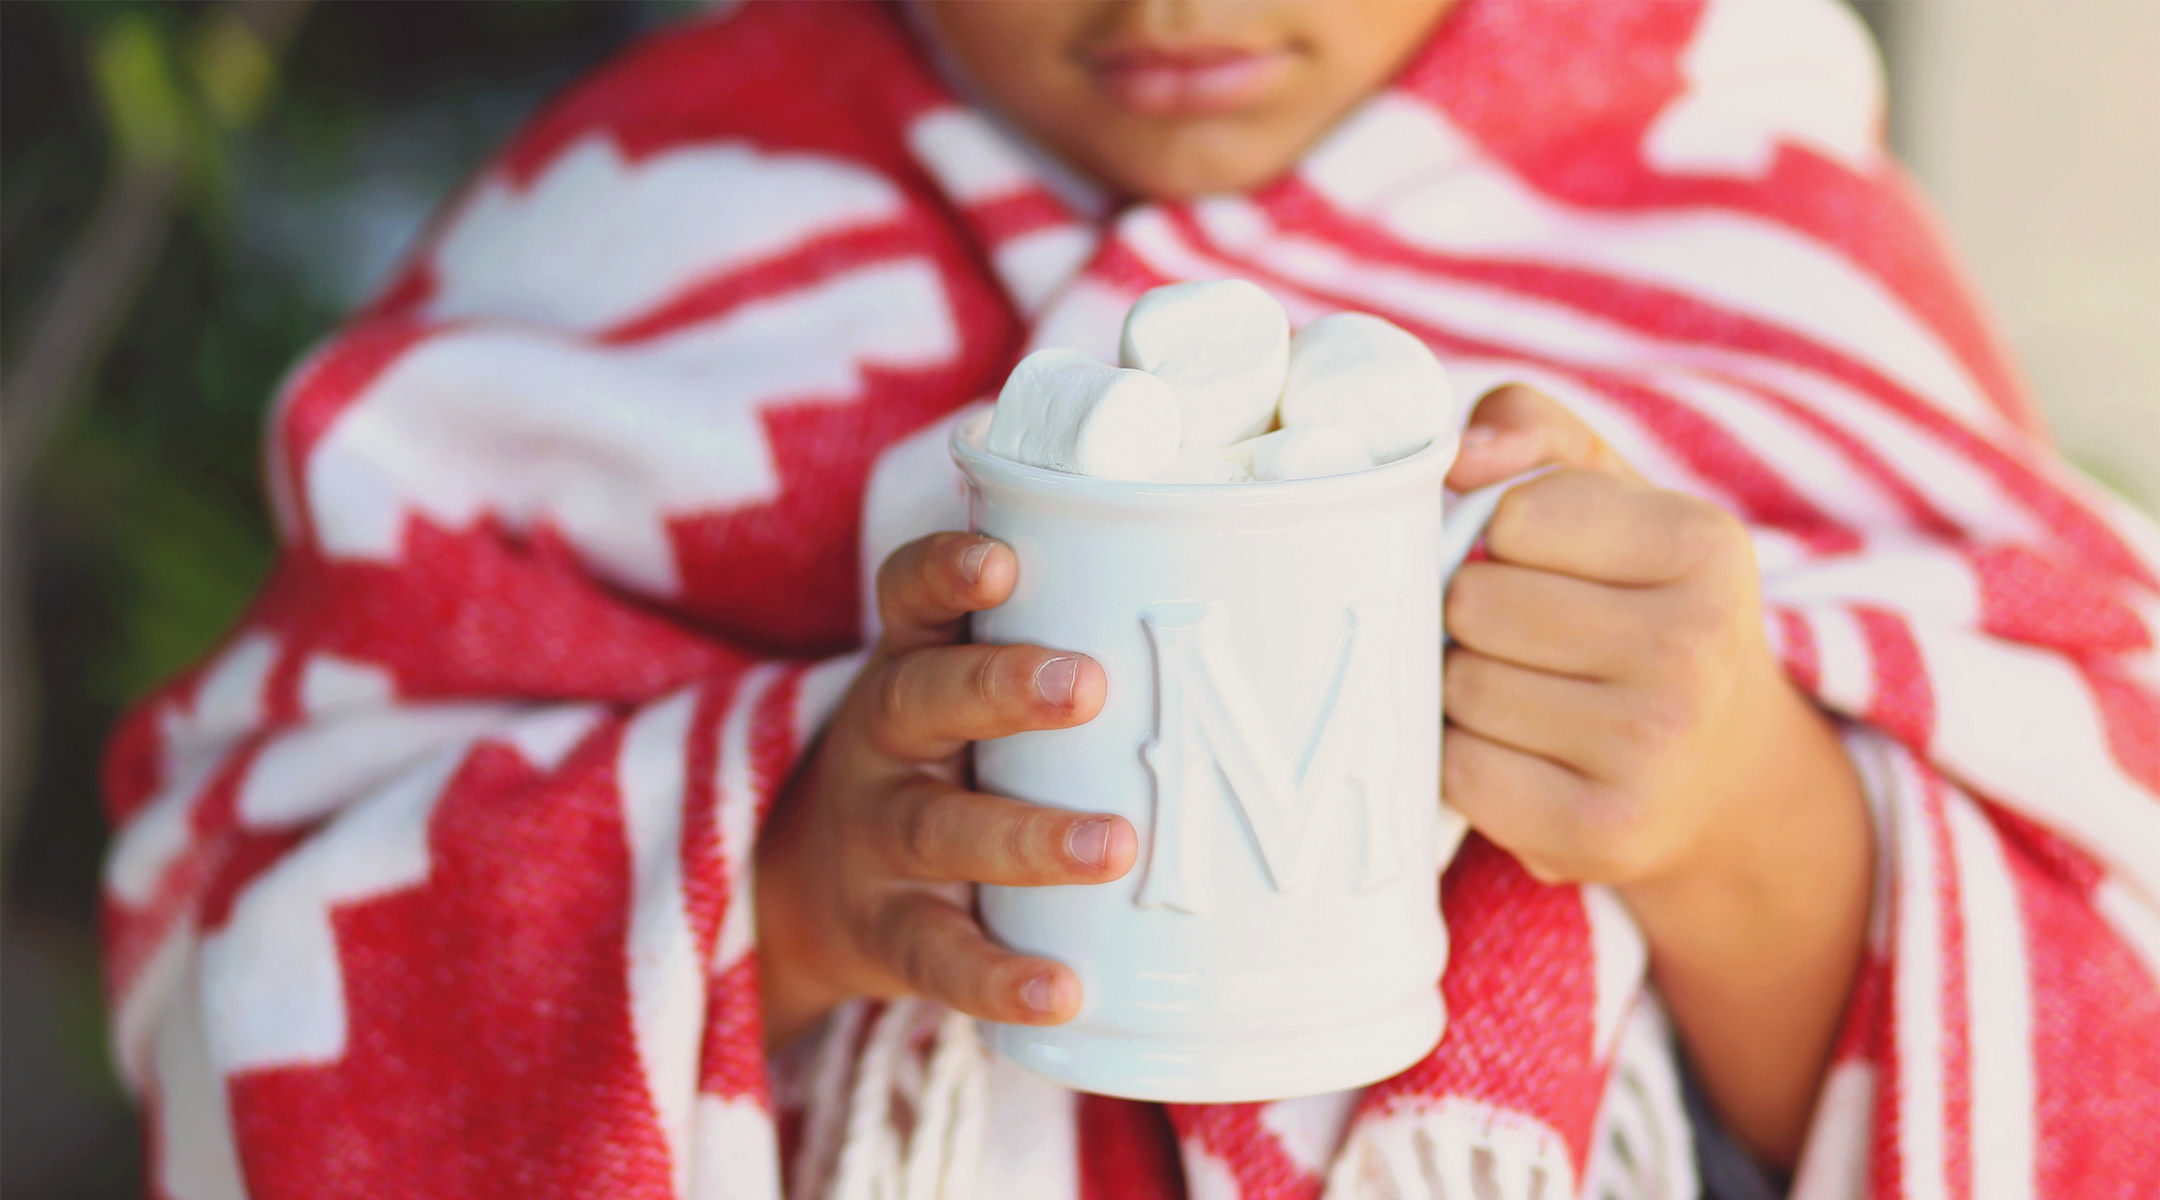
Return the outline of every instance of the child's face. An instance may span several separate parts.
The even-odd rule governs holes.
[[[1390,78],[1455,1],[1451,0],[921,0],[929,16],[989,102],[1060,155],[1126,195],[1166,199],[1250,189],[1286,169],[1328,127]]]

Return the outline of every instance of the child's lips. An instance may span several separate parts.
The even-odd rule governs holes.
[[[1174,47],[1128,46],[1102,49],[1088,55],[1086,66],[1110,101],[1139,115],[1161,117],[1215,115],[1244,109],[1265,98],[1274,89],[1292,58],[1288,50],[1256,51],[1233,47],[1203,46]]]

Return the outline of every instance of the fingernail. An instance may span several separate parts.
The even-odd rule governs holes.
[[[1110,819],[1098,818],[1085,821],[1074,827],[1068,835],[1068,852],[1073,859],[1089,866],[1098,867],[1105,865],[1107,858],[1107,846],[1110,833]]]
[[[1079,660],[1077,656],[1061,656],[1045,662],[1035,674],[1035,685],[1039,695],[1047,702],[1058,707],[1068,707],[1072,704],[1076,688]]]
[[[964,579],[971,584],[979,581],[984,565],[991,550],[996,543],[988,539],[983,539],[968,548],[962,555],[959,565]]]
[[[1055,986],[1051,977],[1046,974],[1031,978],[1021,989],[1021,999],[1024,1005],[1033,1012],[1044,1015],[1055,1015]]]

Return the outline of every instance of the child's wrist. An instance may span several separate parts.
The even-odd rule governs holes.
[[[1874,867],[1874,831],[1863,791],[1833,722],[1780,676],[1782,692],[1753,757],[1754,785],[1731,793],[1724,808],[1730,815],[1689,859],[1664,875],[1615,888],[1644,931],[1652,974],[1714,1107],[1743,1144],[1772,1162],[1795,1162],[1864,949]]]
[[[1616,887],[1654,945],[1674,939],[1751,942],[1762,932],[1807,922],[1825,909],[1826,893],[1872,877],[1873,833],[1860,783],[1832,721],[1779,674],[1766,701],[1761,735],[1738,761],[1715,819],[1694,844],[1664,872]]]

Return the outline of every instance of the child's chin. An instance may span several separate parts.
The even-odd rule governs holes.
[[[1256,147],[1235,144],[1238,139],[1226,139],[1234,144],[1197,146],[1182,144],[1156,151],[1119,153],[1098,173],[1121,194],[1148,200],[1181,201],[1203,196],[1251,192],[1279,176],[1295,162],[1295,153],[1271,153]]]

